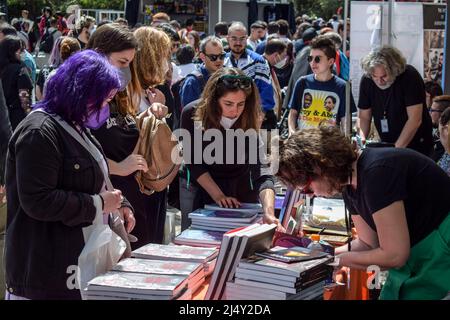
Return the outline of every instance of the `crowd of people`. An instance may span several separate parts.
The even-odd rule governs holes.
[[[163,243],[167,206],[181,209],[183,231],[190,226],[189,213],[210,203],[225,207],[238,207],[244,202],[261,202],[264,222],[277,224],[278,231],[285,231],[274,213],[276,179],[289,186],[320,197],[342,194],[359,235],[350,247],[337,248],[336,267],[346,266],[364,269],[375,264],[392,271],[381,296],[386,299],[443,298],[450,289],[450,258],[449,253],[450,231],[450,99],[435,81],[427,83],[397,48],[386,46],[376,48],[361,61],[362,76],[358,103],[346,99],[346,88],[349,77],[349,38],[343,43],[344,22],[334,15],[329,21],[302,16],[296,18],[296,33],[291,37],[287,21],[256,21],[247,28],[242,22],[218,22],[212,35],[195,31],[191,20],[183,27],[164,12],[153,14],[151,26],[129,26],[125,19],[97,22],[93,17],[83,16],[70,28],[63,14],[45,8],[34,26],[25,10],[20,19],[0,25],[0,172],[1,198],[6,187],[7,217],[5,250],[7,299],[80,299],[80,291],[67,288],[68,267],[75,265],[85,243],[85,232],[99,213],[107,225],[114,210],[120,213],[127,232],[136,237],[131,249],[150,243]],[[191,139],[182,140],[184,154],[201,155],[199,161],[185,161],[169,188],[149,194],[142,192],[134,173],[149,171],[150,162],[136,151],[141,138],[137,116],[146,116],[165,121],[172,131],[184,130]],[[262,129],[281,129],[285,125],[289,137],[280,143],[278,172],[271,172],[265,157],[270,144],[261,138]],[[358,112],[357,134],[361,143],[359,149],[344,137],[347,103],[352,113]],[[248,138],[243,144],[210,138],[216,134],[226,137],[232,130],[245,132]],[[49,53],[49,63],[37,69],[32,52]],[[214,154],[214,162],[203,158],[205,154]],[[379,141],[373,144],[373,130],[378,133]]]

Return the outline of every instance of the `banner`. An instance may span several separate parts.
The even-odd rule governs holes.
[[[424,42],[424,71],[423,75],[425,80],[434,80],[441,84],[442,76],[443,63],[445,56],[444,48],[445,26],[445,19],[446,5],[438,4],[423,4]]]
[[[363,72],[360,66],[361,59],[369,53],[374,48],[388,43],[389,3],[371,2],[359,2],[352,1],[351,6],[350,56],[350,78],[352,82],[352,91],[356,104],[359,97],[359,85]],[[392,45],[400,50],[407,60],[407,63],[413,65],[422,75],[424,70],[423,57],[423,8],[421,3],[394,3],[393,29],[393,41]]]

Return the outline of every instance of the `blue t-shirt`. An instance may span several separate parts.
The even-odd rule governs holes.
[[[297,110],[299,115],[298,122],[299,129],[309,128],[313,128],[325,123],[326,124],[334,126],[340,123],[340,119],[345,117],[345,94],[346,82],[334,75],[329,81],[324,82],[318,81],[314,78],[314,73],[297,79],[292,97],[289,104],[289,108]],[[352,95],[351,97],[351,111],[356,112],[356,108]]]

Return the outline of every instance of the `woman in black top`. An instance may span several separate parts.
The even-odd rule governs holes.
[[[122,87],[110,105],[111,112],[110,117],[104,125],[93,132],[94,136],[98,139],[103,148],[108,160],[113,185],[122,191],[125,196],[130,202],[135,210],[136,224],[133,234],[139,239],[131,244],[133,250],[149,243],[162,243],[166,211],[166,192],[156,192],[149,196],[140,192],[139,187],[134,175],[137,170],[148,170],[147,164],[143,156],[133,153],[139,138],[139,131],[136,124],[135,117],[139,110],[139,102],[134,97],[133,92],[140,91],[140,85],[135,69],[130,71],[130,64],[134,59],[139,42],[129,29],[121,25],[113,23],[100,26],[90,39],[87,47],[94,49],[108,56],[110,62],[121,70]]]
[[[25,118],[30,109],[30,104],[31,102],[30,95],[33,85],[29,74],[26,67],[21,60],[20,56],[24,49],[23,43],[19,37],[9,35],[0,42],[0,77],[2,81],[4,94],[7,106],[8,106],[9,118],[13,131],[23,118]]]
[[[430,159],[413,150],[396,148],[367,148],[362,151],[357,152],[347,139],[334,129],[321,127],[316,129],[309,129],[294,133],[280,149],[280,161],[278,175],[283,181],[294,187],[309,190],[318,196],[331,196],[341,191],[359,236],[350,245],[336,249],[336,265],[357,268],[364,270],[373,265],[377,266],[381,269],[389,269],[389,275],[380,297],[384,299],[442,299],[450,289],[450,178]]]
[[[209,203],[215,203],[223,207],[238,208],[241,202],[261,202],[264,212],[264,223],[279,223],[274,216],[274,183],[273,178],[268,171],[264,172],[260,159],[260,148],[265,148],[260,143],[258,132],[262,119],[257,89],[251,78],[246,77],[241,70],[233,68],[224,68],[213,74],[206,85],[201,98],[197,105],[191,103],[183,109],[181,120],[181,128],[189,131],[189,137],[183,137],[183,143],[185,167],[183,177],[180,181],[180,201],[182,212],[182,229],[189,227],[188,213]],[[200,137],[211,134],[220,138],[214,138],[214,144]],[[238,142],[226,138],[227,134],[238,134]],[[244,133],[248,136],[242,145],[239,140],[244,137]],[[216,145],[220,149],[211,152],[212,145]]]

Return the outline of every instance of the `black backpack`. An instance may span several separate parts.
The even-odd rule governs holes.
[[[58,31],[57,29],[49,33],[47,30],[46,32],[42,38],[39,47],[39,51],[41,51],[47,53],[51,53],[54,43],[53,35]]]

